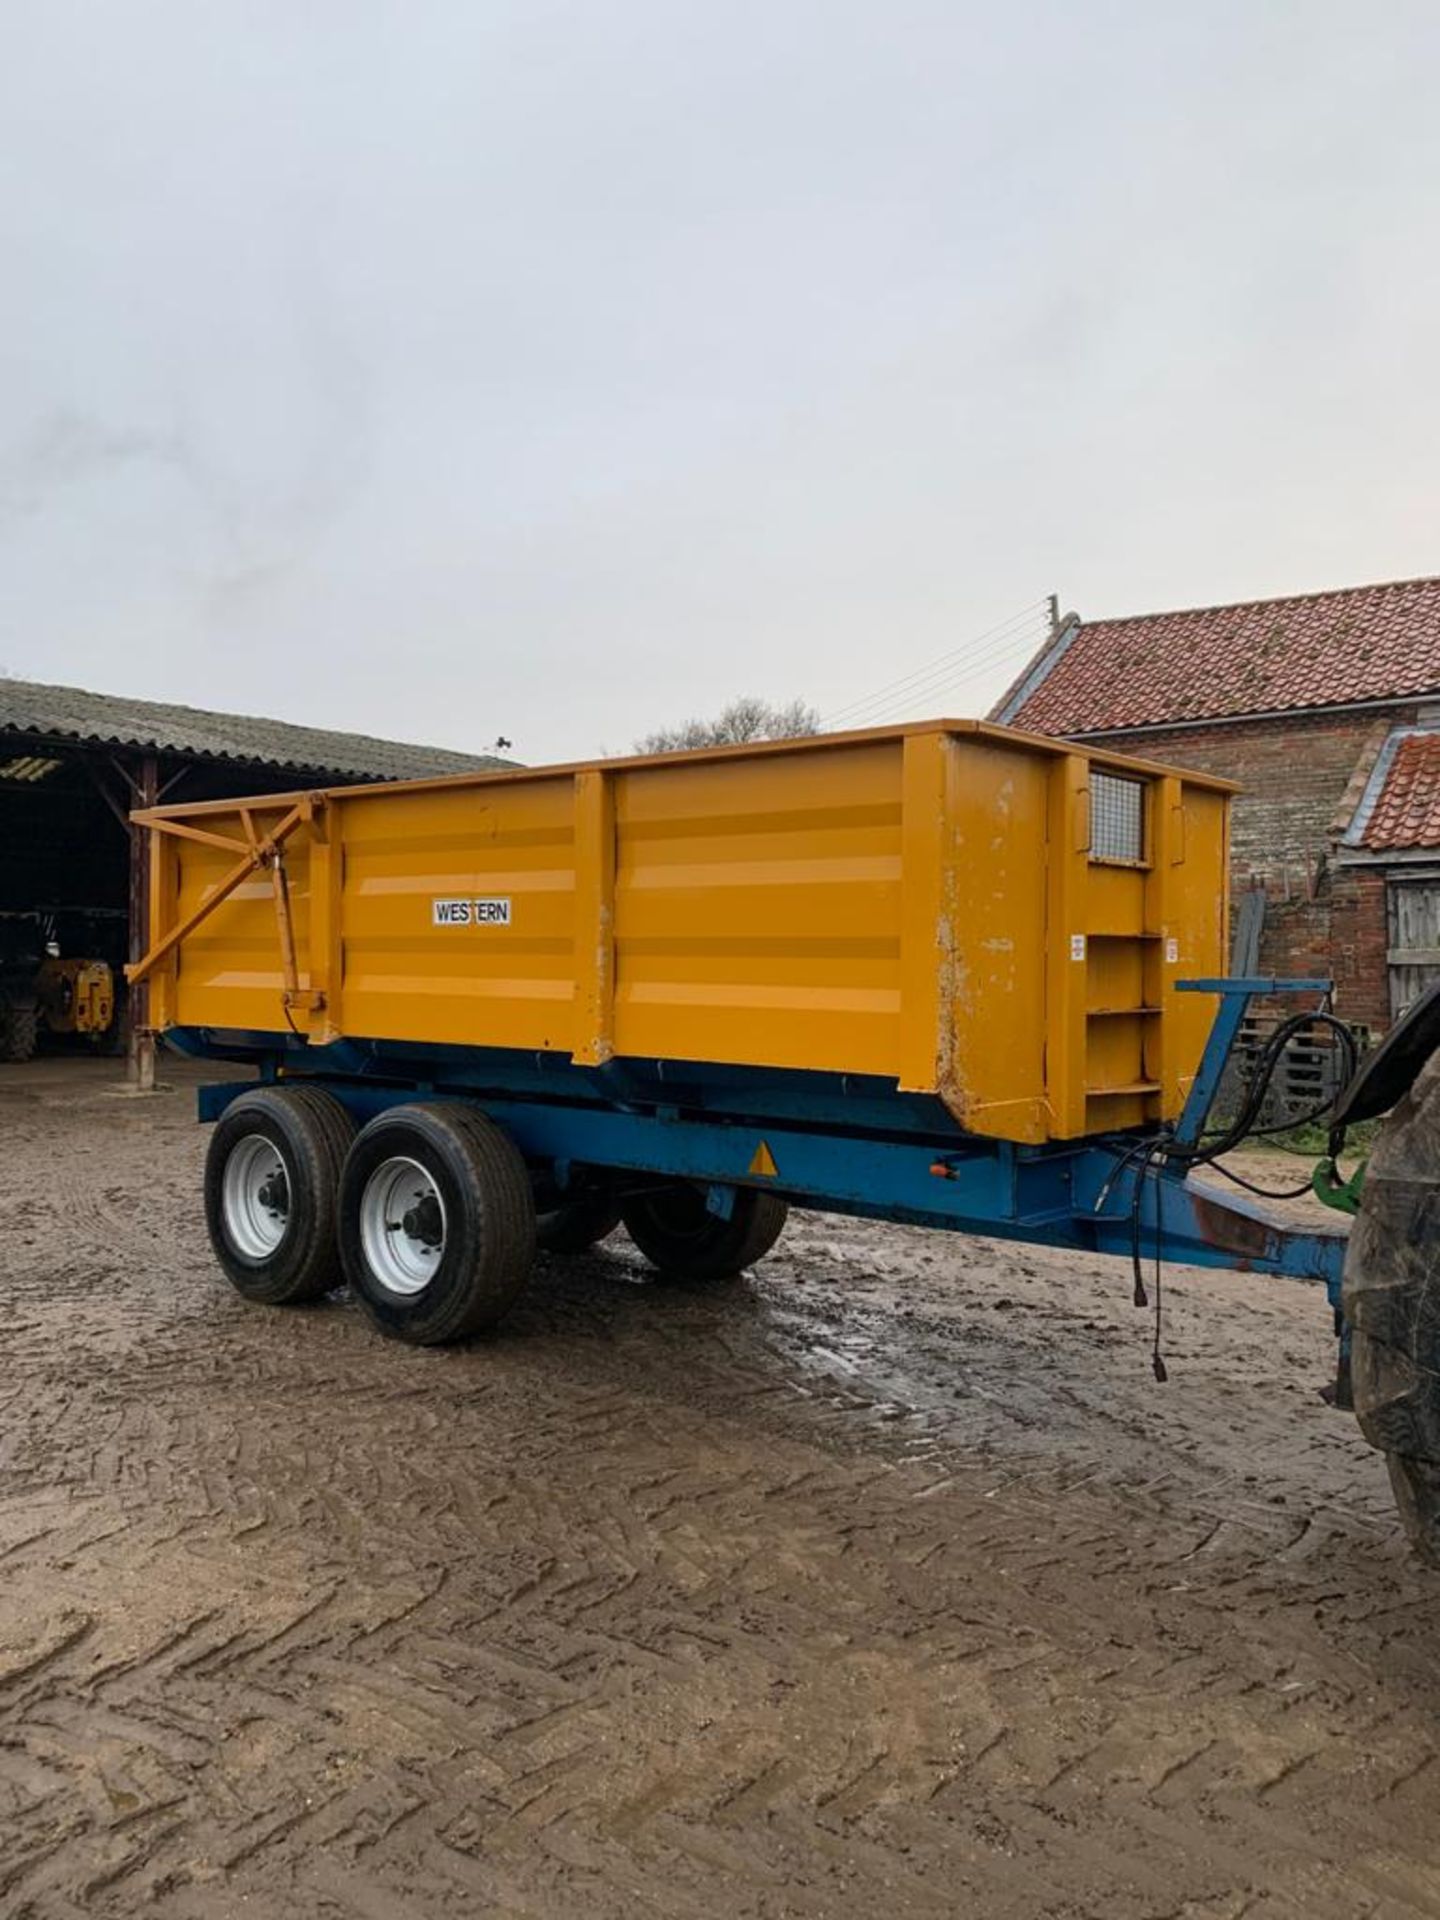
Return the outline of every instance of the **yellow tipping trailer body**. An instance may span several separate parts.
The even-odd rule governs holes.
[[[152,827],[151,948],[136,974],[149,980],[151,1025],[412,1043],[558,1054],[590,1067],[621,1057],[879,1077],[939,1098],[967,1131],[1031,1144],[1178,1118],[1215,1009],[1210,995],[1173,993],[1176,979],[1223,973],[1226,948],[1228,783],[979,722],[939,722],[693,753],[155,809],[136,817]]]

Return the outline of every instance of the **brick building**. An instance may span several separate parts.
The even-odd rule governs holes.
[[[1090,741],[1233,778],[1244,788],[1233,814],[1232,887],[1236,895],[1262,888],[1266,910],[1258,964],[1265,973],[1326,974],[1335,979],[1338,1010],[1352,1020],[1381,1030],[1440,972],[1440,577],[1218,607],[1088,622],[1068,617],[996,706],[991,717],[1020,727]]]

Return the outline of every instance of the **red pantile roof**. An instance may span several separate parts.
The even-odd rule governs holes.
[[[1074,734],[1347,704],[1407,696],[1440,694],[1440,577],[1223,606],[1084,623],[1039,654],[995,711],[995,717],[1018,726],[1055,734]]]
[[[1440,848],[1440,733],[1417,733],[1399,736],[1379,791],[1358,840],[1366,849],[1391,851]]]

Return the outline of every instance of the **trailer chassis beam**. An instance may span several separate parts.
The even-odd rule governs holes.
[[[382,1111],[416,1099],[472,1098],[514,1140],[529,1161],[557,1175],[562,1188],[591,1171],[688,1180],[717,1193],[747,1187],[774,1192],[799,1206],[1106,1254],[1129,1254],[1133,1246],[1137,1181],[1141,1251],[1169,1261],[1320,1280],[1337,1301],[1346,1234],[1296,1229],[1259,1209],[1143,1156],[1144,1138],[1033,1148],[980,1139],[887,1139],[787,1125],[704,1119],[663,1108],[623,1112],[607,1106],[499,1098],[450,1087],[385,1086],[349,1078],[306,1077],[302,1083],[326,1086],[362,1123]],[[216,1120],[247,1083],[227,1082],[200,1089],[201,1119]]]

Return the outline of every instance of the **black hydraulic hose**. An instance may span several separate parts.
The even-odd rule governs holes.
[[[1308,1181],[1294,1189],[1274,1190],[1265,1188],[1247,1179],[1221,1163],[1211,1163],[1215,1172],[1245,1190],[1260,1197],[1284,1200],[1299,1198],[1312,1193],[1312,1184]]]
[[[1317,1122],[1338,1105],[1356,1070],[1359,1054],[1350,1028],[1327,1008],[1292,1015],[1276,1027],[1254,1063],[1237,1113],[1227,1126],[1193,1144],[1180,1144],[1168,1128],[1129,1142],[1107,1143],[1118,1156],[1118,1165],[1101,1191],[1101,1200],[1126,1171],[1136,1168],[1130,1199],[1130,1242],[1135,1306],[1149,1305],[1142,1264],[1142,1208],[1144,1191],[1154,1167],[1171,1159],[1191,1168],[1210,1165],[1225,1178],[1255,1195],[1275,1199],[1295,1199],[1310,1191],[1309,1184],[1293,1190],[1267,1190],[1218,1163],[1245,1139],[1267,1137]],[[1281,1125],[1258,1126],[1259,1113],[1285,1047],[1296,1034],[1319,1025],[1327,1027],[1335,1036],[1344,1058],[1344,1072],[1336,1092],[1325,1097],[1308,1112]],[[1162,1252],[1163,1230],[1161,1197],[1157,1186],[1155,1216],[1155,1322],[1151,1364],[1158,1383],[1168,1378],[1162,1351]]]
[[[1320,1121],[1336,1104],[1355,1071],[1358,1055],[1353,1033],[1344,1022],[1325,1009],[1293,1015],[1276,1027],[1253,1066],[1237,1115],[1218,1134],[1190,1146],[1170,1145],[1166,1157],[1185,1160],[1191,1166],[1215,1162],[1245,1139],[1268,1137]],[[1263,1102],[1285,1046],[1298,1033],[1318,1025],[1327,1027],[1334,1035],[1344,1057],[1344,1071],[1340,1088],[1317,1103],[1312,1109],[1281,1124],[1263,1127],[1257,1124]]]

